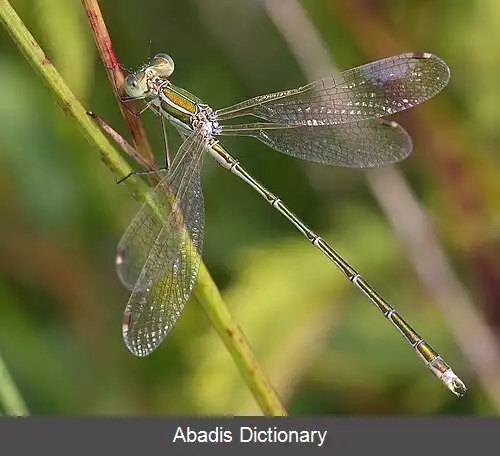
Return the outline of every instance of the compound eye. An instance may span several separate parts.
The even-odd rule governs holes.
[[[131,97],[135,98],[143,96],[144,94],[139,82],[135,74],[130,74],[125,78],[124,85],[125,90],[127,94]]]
[[[162,53],[156,55],[152,60],[151,66],[155,68],[156,74],[161,77],[169,77],[173,73],[174,69],[174,63],[173,59],[169,55]]]

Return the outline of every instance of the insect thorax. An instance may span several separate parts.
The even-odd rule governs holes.
[[[214,112],[212,108],[207,105],[203,104],[196,104],[195,112],[192,116],[191,123],[193,130],[200,129],[202,133],[205,137],[211,138],[216,135],[220,134],[221,130],[218,123]]]

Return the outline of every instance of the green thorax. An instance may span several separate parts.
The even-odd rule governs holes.
[[[162,92],[161,105],[161,109],[169,115],[185,124],[190,124],[191,115],[195,113],[197,104],[205,104],[198,97],[183,89],[172,84],[167,85]]]

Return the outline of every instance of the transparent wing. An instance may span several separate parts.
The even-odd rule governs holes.
[[[330,76],[297,89],[259,96],[227,108],[216,111],[217,120],[223,120],[248,115],[258,117],[271,122],[293,125],[306,125],[311,126],[340,124],[381,117],[410,108],[431,98],[444,88],[449,80],[449,67],[438,57],[429,53],[409,53],[384,59],[342,72],[336,76]]]
[[[176,156],[168,173],[151,193],[148,201],[140,210],[128,228],[118,246],[117,269],[121,281],[127,286],[135,282],[130,298],[124,312],[123,321],[123,337],[128,350],[138,356],[145,356],[152,352],[163,340],[176,322],[193,289],[198,272],[203,239],[204,207],[200,176],[206,141],[201,135],[194,133],[183,144]]]
[[[323,164],[346,167],[353,167],[360,168],[387,165],[406,158],[412,152],[412,144],[411,139],[405,130],[396,122],[378,119],[349,123],[350,124],[311,127],[305,126],[291,126],[267,123],[227,126],[222,128],[221,135],[251,136],[257,138],[270,147],[278,151],[291,156]]]
[[[136,288],[138,279],[148,257],[149,253],[163,226],[160,218],[155,215],[155,210],[164,216],[171,212],[173,196],[175,191],[175,185],[179,186],[182,181],[181,174],[188,172],[189,162],[188,153],[192,146],[194,138],[187,142],[183,143],[179,149],[168,173],[149,194],[146,202],[137,213],[122,237],[117,247],[116,266],[118,276],[124,286],[131,291]]]

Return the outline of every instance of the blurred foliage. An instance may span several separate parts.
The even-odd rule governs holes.
[[[128,296],[115,275],[114,251],[121,234],[137,207],[58,106],[2,28],[0,32],[0,85],[2,90],[0,128],[0,353],[32,413],[49,415],[196,414],[253,414],[259,412],[225,349],[196,304],[189,301],[179,323],[159,349],[144,360],[130,356],[121,341],[121,315]],[[374,307],[284,220],[243,183],[207,160],[204,181],[206,214],[205,261],[240,324],[292,414],[493,414],[494,410],[451,338],[446,322],[420,284],[407,257],[368,190],[362,171],[322,167],[283,156],[250,139],[230,139],[224,143],[260,181],[267,185],[328,240],[431,342],[466,381],[470,392],[462,399],[455,398],[431,375]],[[496,25],[500,4],[492,0],[457,7],[451,0],[370,2],[373,12],[399,40],[377,55],[369,54],[362,43],[374,44],[378,38],[366,11],[357,13],[348,1],[308,0],[302,2],[341,69],[400,52],[423,50],[439,54],[452,68],[451,84],[440,96],[450,109],[442,111],[434,100],[417,109],[431,118],[447,120],[441,139],[445,145],[465,142],[471,145],[461,157],[483,205],[483,217],[470,224],[457,222],[460,209],[467,215],[467,207],[449,203],[455,193],[443,185],[448,175],[426,151],[426,130],[406,125],[414,138],[415,154],[400,166],[425,205],[461,279],[467,284],[476,302],[494,324],[499,309],[474,253],[498,249],[499,204],[498,191],[500,112],[497,108],[500,30]],[[173,80],[217,108],[259,94],[297,86],[305,82],[291,53],[258,0],[223,1],[103,0],[99,1],[119,58],[124,67],[135,68],[156,52],[169,52],[177,62]],[[14,0],[12,4],[83,104],[125,135],[126,130],[94,46],[80,0]],[[160,123],[150,113],[144,119],[156,155],[161,161],[162,141]],[[172,145],[179,145],[179,139],[169,130]],[[368,36],[361,35],[365,24]]]

